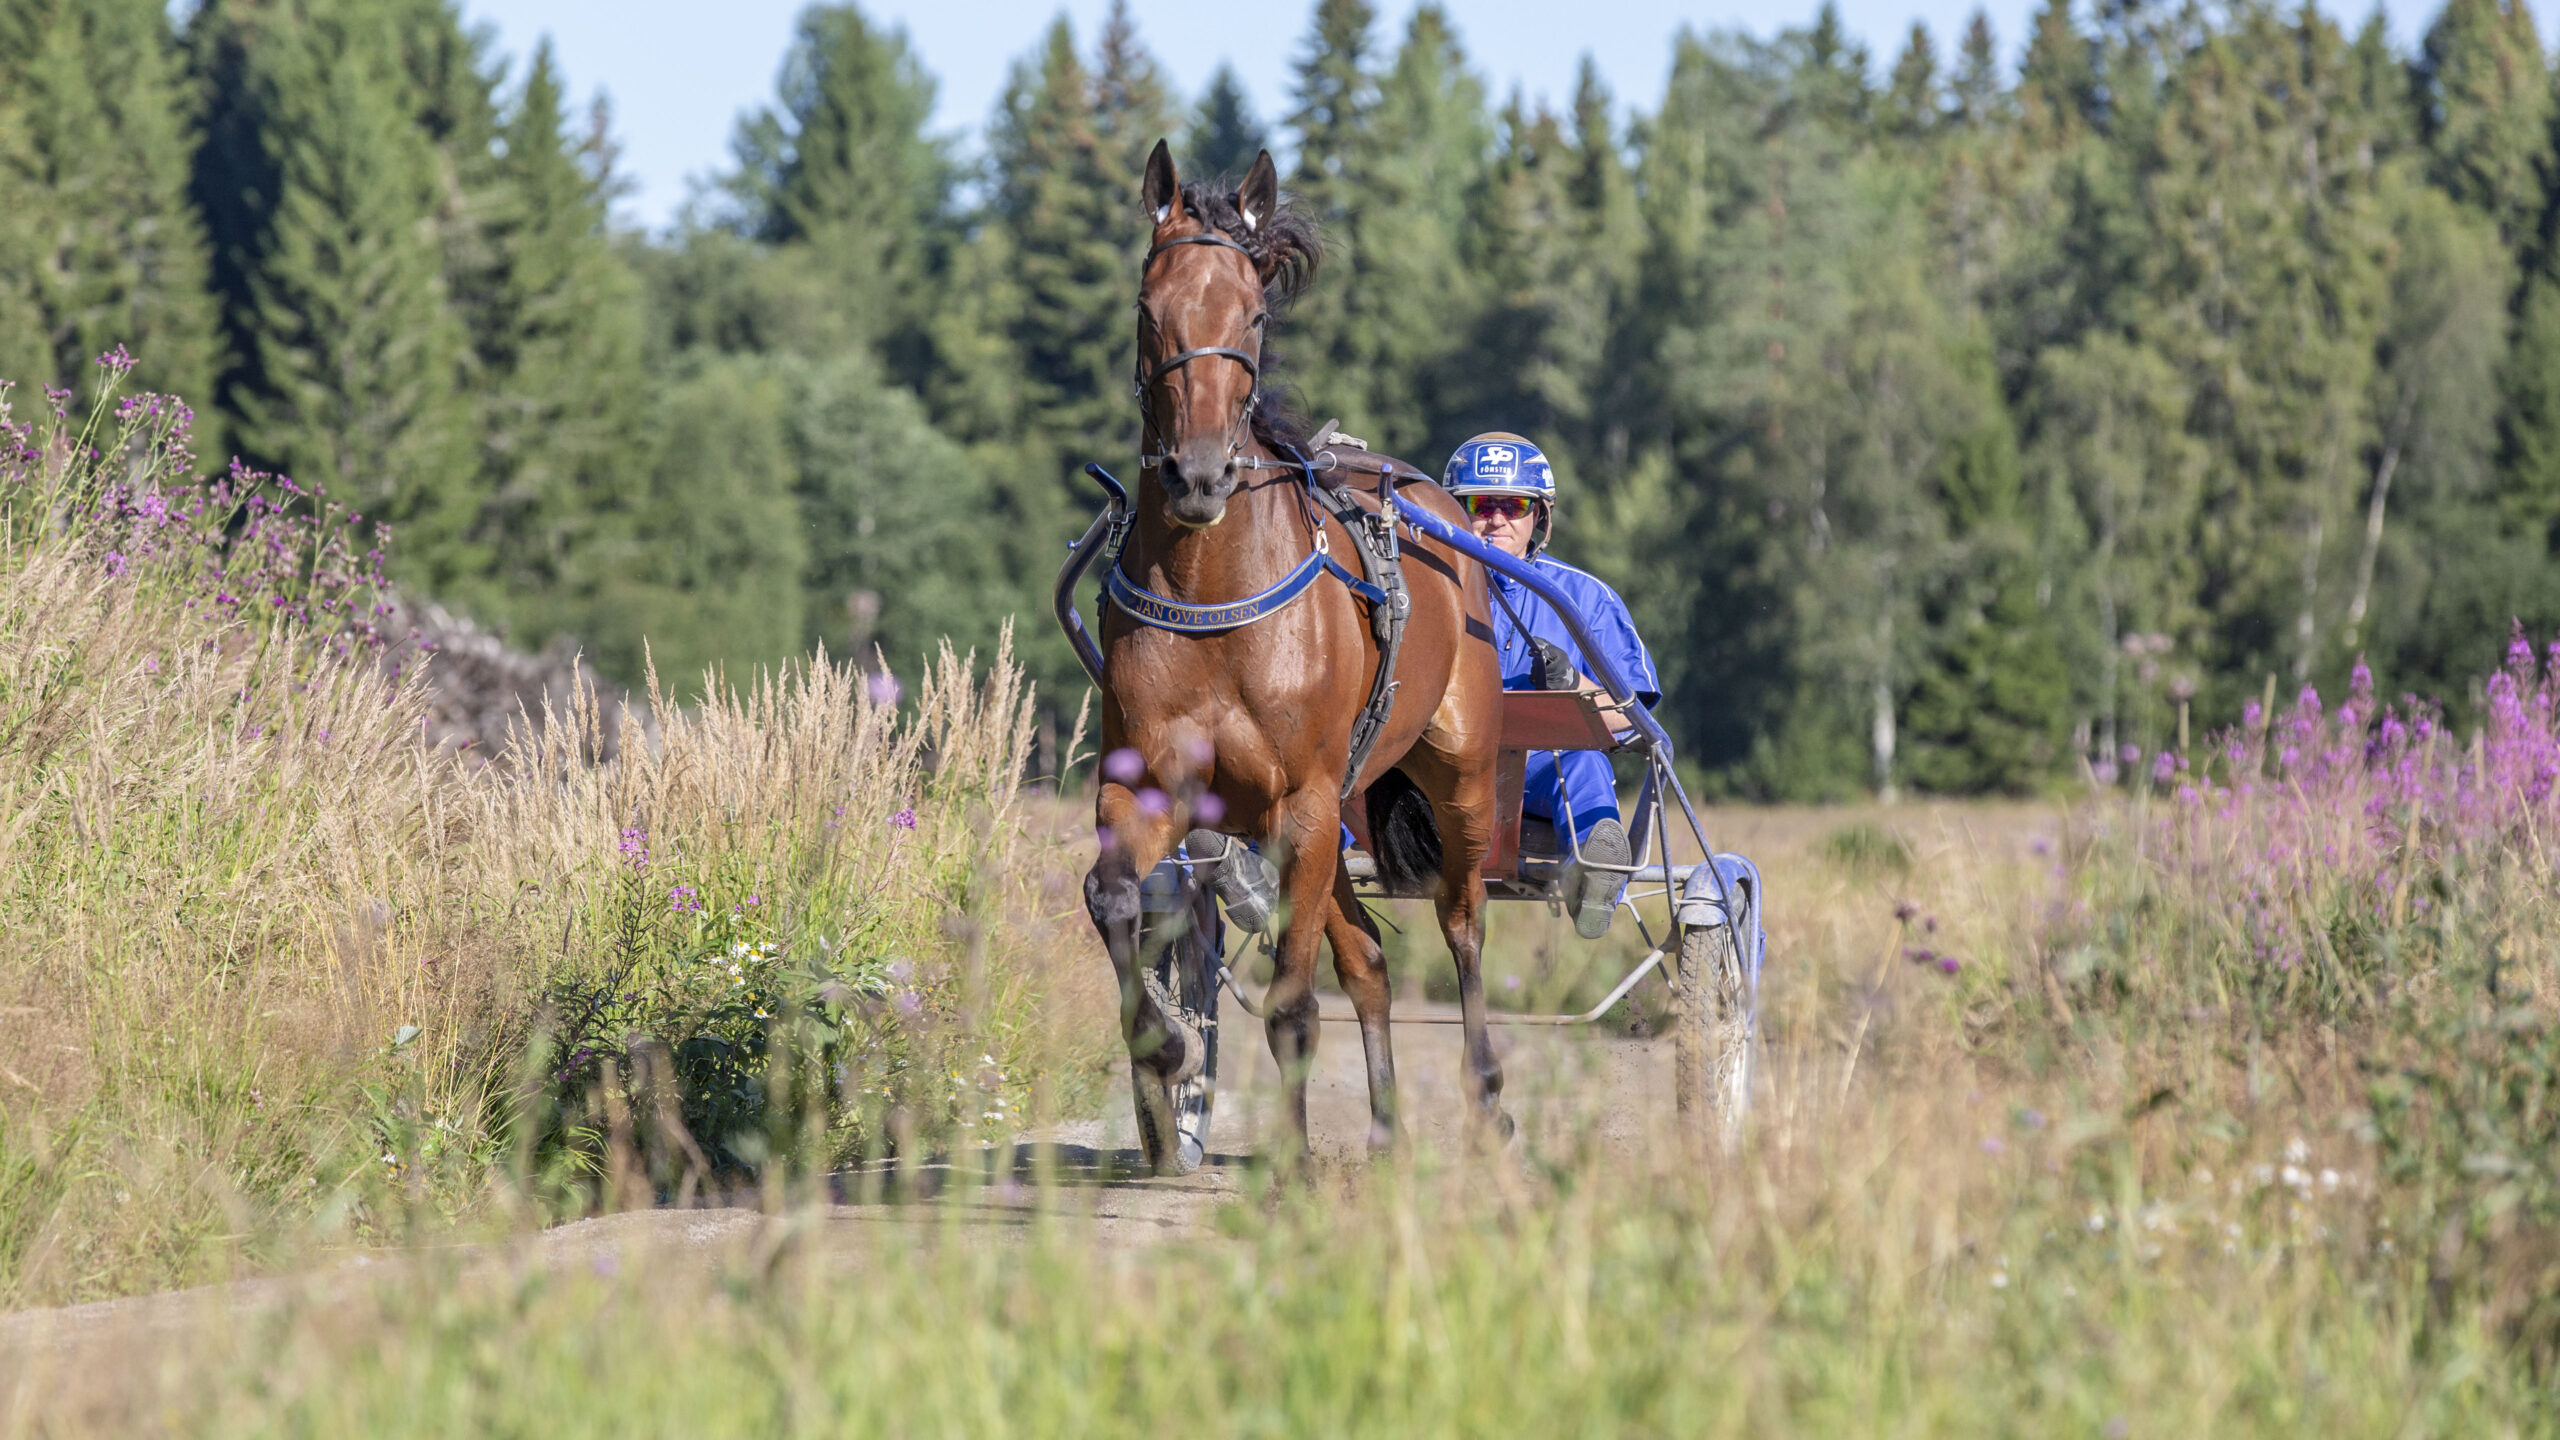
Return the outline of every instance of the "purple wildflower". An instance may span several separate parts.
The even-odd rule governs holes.
[[[1146,774],[1146,764],[1144,758],[1134,748],[1122,747],[1111,751],[1102,762],[1103,773],[1111,780],[1124,785],[1133,784]]]
[[[892,827],[911,831],[917,828],[918,821],[916,812],[912,804],[902,808],[890,817],[889,823]]]

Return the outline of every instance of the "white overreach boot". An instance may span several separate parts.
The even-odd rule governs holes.
[[[1217,832],[1196,828],[1185,839],[1185,849],[1194,861],[1214,860],[1217,866],[1210,886],[1220,903],[1225,906],[1228,922],[1252,934],[1268,933],[1273,923],[1279,897],[1279,876],[1272,862],[1239,840]]]

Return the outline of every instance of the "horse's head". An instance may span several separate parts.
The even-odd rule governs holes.
[[[1223,194],[1180,182],[1167,146],[1160,141],[1148,160],[1141,195],[1154,229],[1139,296],[1138,391],[1146,423],[1146,455],[1165,491],[1169,518],[1194,529],[1218,524],[1238,481],[1237,462],[1250,435],[1272,299],[1313,261],[1313,236],[1303,225],[1280,226],[1277,174],[1268,152],[1260,153],[1239,188]]]

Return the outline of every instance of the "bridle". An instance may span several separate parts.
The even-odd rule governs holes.
[[[1148,391],[1166,375],[1193,360],[1211,357],[1229,359],[1244,366],[1253,382],[1230,430],[1225,458],[1232,463],[1240,455],[1248,436],[1248,429],[1259,402],[1260,361],[1258,355],[1229,346],[1201,346],[1179,352],[1149,369],[1141,358],[1134,370],[1133,398],[1139,403],[1147,442],[1155,448],[1140,455],[1142,466],[1159,466],[1172,455],[1147,401]],[[1222,246],[1245,256],[1259,274],[1259,266],[1247,248],[1215,230],[1176,237],[1152,246],[1142,263],[1142,272],[1157,256],[1177,246],[1196,244]]]

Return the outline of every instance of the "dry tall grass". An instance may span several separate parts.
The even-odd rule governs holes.
[[[185,1362],[21,1395],[18,1420],[59,1433],[547,1433],[1100,1435],[1172,1429],[1211,1434],[2542,1434],[2536,1382],[2477,1309],[2434,1306],[2396,1254],[2372,1159],[2317,1032],[2278,1038],[2190,1089],[2183,1059],[2124,1044],[2088,1014],[2054,1024],[2030,938],[2075,883],[2068,816],[2058,808],[1945,806],[1718,816],[1778,876],[1768,1089],[1742,1153],[1700,1158],[1676,1141],[1667,1094],[1629,1096],[1568,1061],[1605,1047],[1578,1036],[1547,1094],[1519,1067],[1511,1101],[1572,1120],[1527,1128],[1517,1154],[1422,1152],[1258,1191],[1205,1222],[1137,1243],[1097,1228],[1080,1196],[1037,1187],[905,1216],[786,1204],[716,1255],[606,1245],[570,1264],[420,1254],[387,1282],[313,1293],[242,1324],[189,1329]],[[1957,972],[1904,957],[1922,948],[1959,956]]]
[[[909,963],[922,993],[953,1001],[914,1016],[944,1050],[991,1054],[1009,1076],[1055,1069],[1059,1039],[1103,1028],[1043,1025],[1041,1008],[1062,984],[1043,925],[1060,878],[1031,863],[1015,795],[1029,733],[1028,694],[1005,654],[978,680],[964,658],[945,655],[906,712],[875,701],[852,672],[819,660],[734,693],[718,682],[691,708],[656,697],[657,738],[626,734],[614,765],[579,765],[594,711],[556,717],[512,763],[481,767],[422,744],[420,685],[320,655],[296,626],[254,627],[102,566],[92,548],[0,549],[0,919],[13,938],[0,982],[0,1304],[40,1303],[188,1284],[317,1240],[387,1234],[423,1213],[456,1217],[486,1208],[509,1149],[510,1102],[549,987],[595,970],[613,929],[625,832],[647,831],[657,886],[689,883],[721,904],[765,907],[769,933]]]

